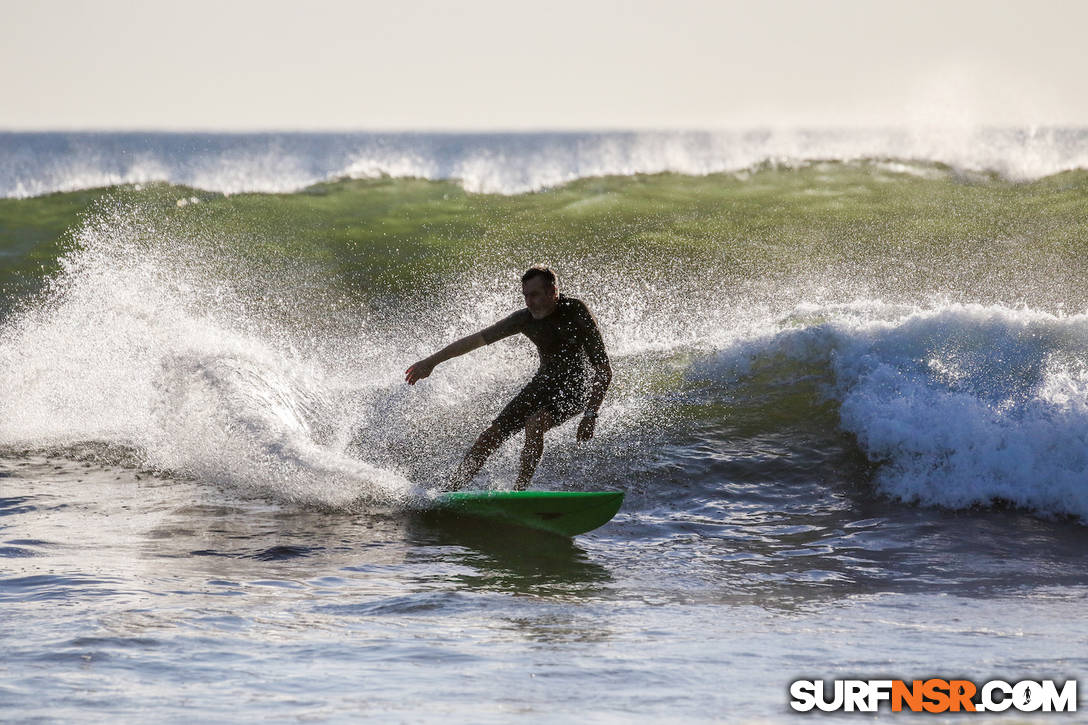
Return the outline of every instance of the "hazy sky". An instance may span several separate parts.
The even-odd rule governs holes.
[[[0,128],[326,129],[714,128],[758,125],[1017,124],[1088,124],[1088,2],[1048,0],[773,1],[673,0],[623,2],[495,0],[344,2],[94,0],[87,2],[0,0],[5,28],[0,49]]]

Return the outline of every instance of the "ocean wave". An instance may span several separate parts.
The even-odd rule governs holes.
[[[1029,129],[891,130],[765,130],[708,132],[441,134],[408,133],[362,134],[0,133],[0,197],[23,198],[63,191],[159,181],[229,194],[246,192],[287,193],[339,178],[406,177],[458,181],[469,192],[514,194],[544,189],[588,177],[669,172],[693,175],[740,173],[762,164],[794,165],[822,161],[879,160],[887,171],[925,176],[941,173],[935,164],[970,173],[995,173],[1014,181],[1032,180],[1068,170],[1088,168],[1088,131],[1081,129],[1033,128]]]
[[[0,446],[47,446],[100,442],[135,448],[145,464],[294,501],[344,508],[359,500],[402,504],[434,486],[531,371],[535,358],[529,343],[506,341],[482,354],[451,361],[426,384],[410,388],[402,382],[406,365],[516,310],[518,270],[537,246],[490,246],[433,277],[405,268],[411,299],[372,293],[374,308],[352,312],[362,302],[336,307],[310,276],[330,279],[327,268],[292,252],[265,264],[225,226],[187,221],[190,210],[122,195],[123,201],[102,201],[77,229],[45,291],[11,313],[0,335]],[[928,290],[835,304],[859,288],[846,270],[841,280],[819,271],[810,282],[764,266],[772,247],[732,245],[724,267],[713,247],[694,257],[653,254],[644,243],[632,253],[558,257],[566,291],[587,300],[601,324],[617,374],[592,452],[571,451],[569,430],[551,437],[547,454],[559,480],[629,481],[642,462],[668,448],[671,466],[705,454],[685,438],[685,424],[746,404],[742,396],[703,404],[683,377],[710,378],[710,395],[732,396],[745,379],[758,378],[785,389],[798,378],[818,382],[828,401],[792,394],[786,414],[753,404],[748,418],[773,417],[775,452],[811,444],[810,430],[840,427],[874,465],[877,487],[900,500],[957,508],[1006,502],[1048,514],[1088,518],[1088,316],[1060,314],[1064,300],[1048,309],[1036,294],[1033,308],[946,301],[918,302]],[[495,457],[495,481],[517,465],[513,443]],[[806,476],[815,458],[792,462]],[[1007,261],[1007,246],[986,252]],[[875,255],[873,270],[890,266]],[[718,470],[701,483],[717,485]],[[981,279],[1003,279],[987,269]]]
[[[871,302],[802,310],[790,319],[788,328],[730,345],[699,371],[738,380],[752,373],[754,366],[806,365],[827,373],[826,395],[837,403],[841,429],[851,435],[876,468],[875,484],[886,493],[903,501],[953,508],[1008,503],[1045,514],[1072,516],[1088,522],[1088,315],[1061,316],[1027,309],[957,304],[922,310]],[[806,317],[820,321],[805,325]]]

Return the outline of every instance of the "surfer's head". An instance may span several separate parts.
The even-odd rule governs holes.
[[[535,319],[540,319],[554,312],[558,299],[558,282],[556,274],[550,268],[540,265],[534,265],[525,272],[522,277],[523,292],[526,304],[530,312]]]

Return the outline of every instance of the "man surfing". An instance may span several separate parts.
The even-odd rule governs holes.
[[[525,437],[515,489],[527,488],[542,454],[544,432],[581,413],[582,417],[575,437],[580,442],[592,438],[599,409],[611,380],[611,368],[596,321],[584,303],[559,293],[557,277],[549,267],[533,266],[522,275],[522,289],[526,306],[480,332],[462,338],[406,369],[406,382],[411,385],[428,376],[439,363],[517,333],[523,333],[536,345],[540,356],[540,365],[535,375],[480,435],[450,479],[447,488],[460,489],[476,475],[486,460],[507,438],[524,428]]]

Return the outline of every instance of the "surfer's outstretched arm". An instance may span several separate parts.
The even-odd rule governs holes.
[[[413,384],[419,380],[428,377],[436,365],[447,360],[468,353],[488,343],[480,332],[464,337],[448,345],[441,350],[409,367],[404,374],[407,384]]]
[[[429,376],[435,366],[444,361],[461,355],[509,336],[519,331],[524,320],[529,314],[527,309],[523,309],[476,333],[459,339],[429,357],[414,364],[406,370],[405,378],[409,385]]]

